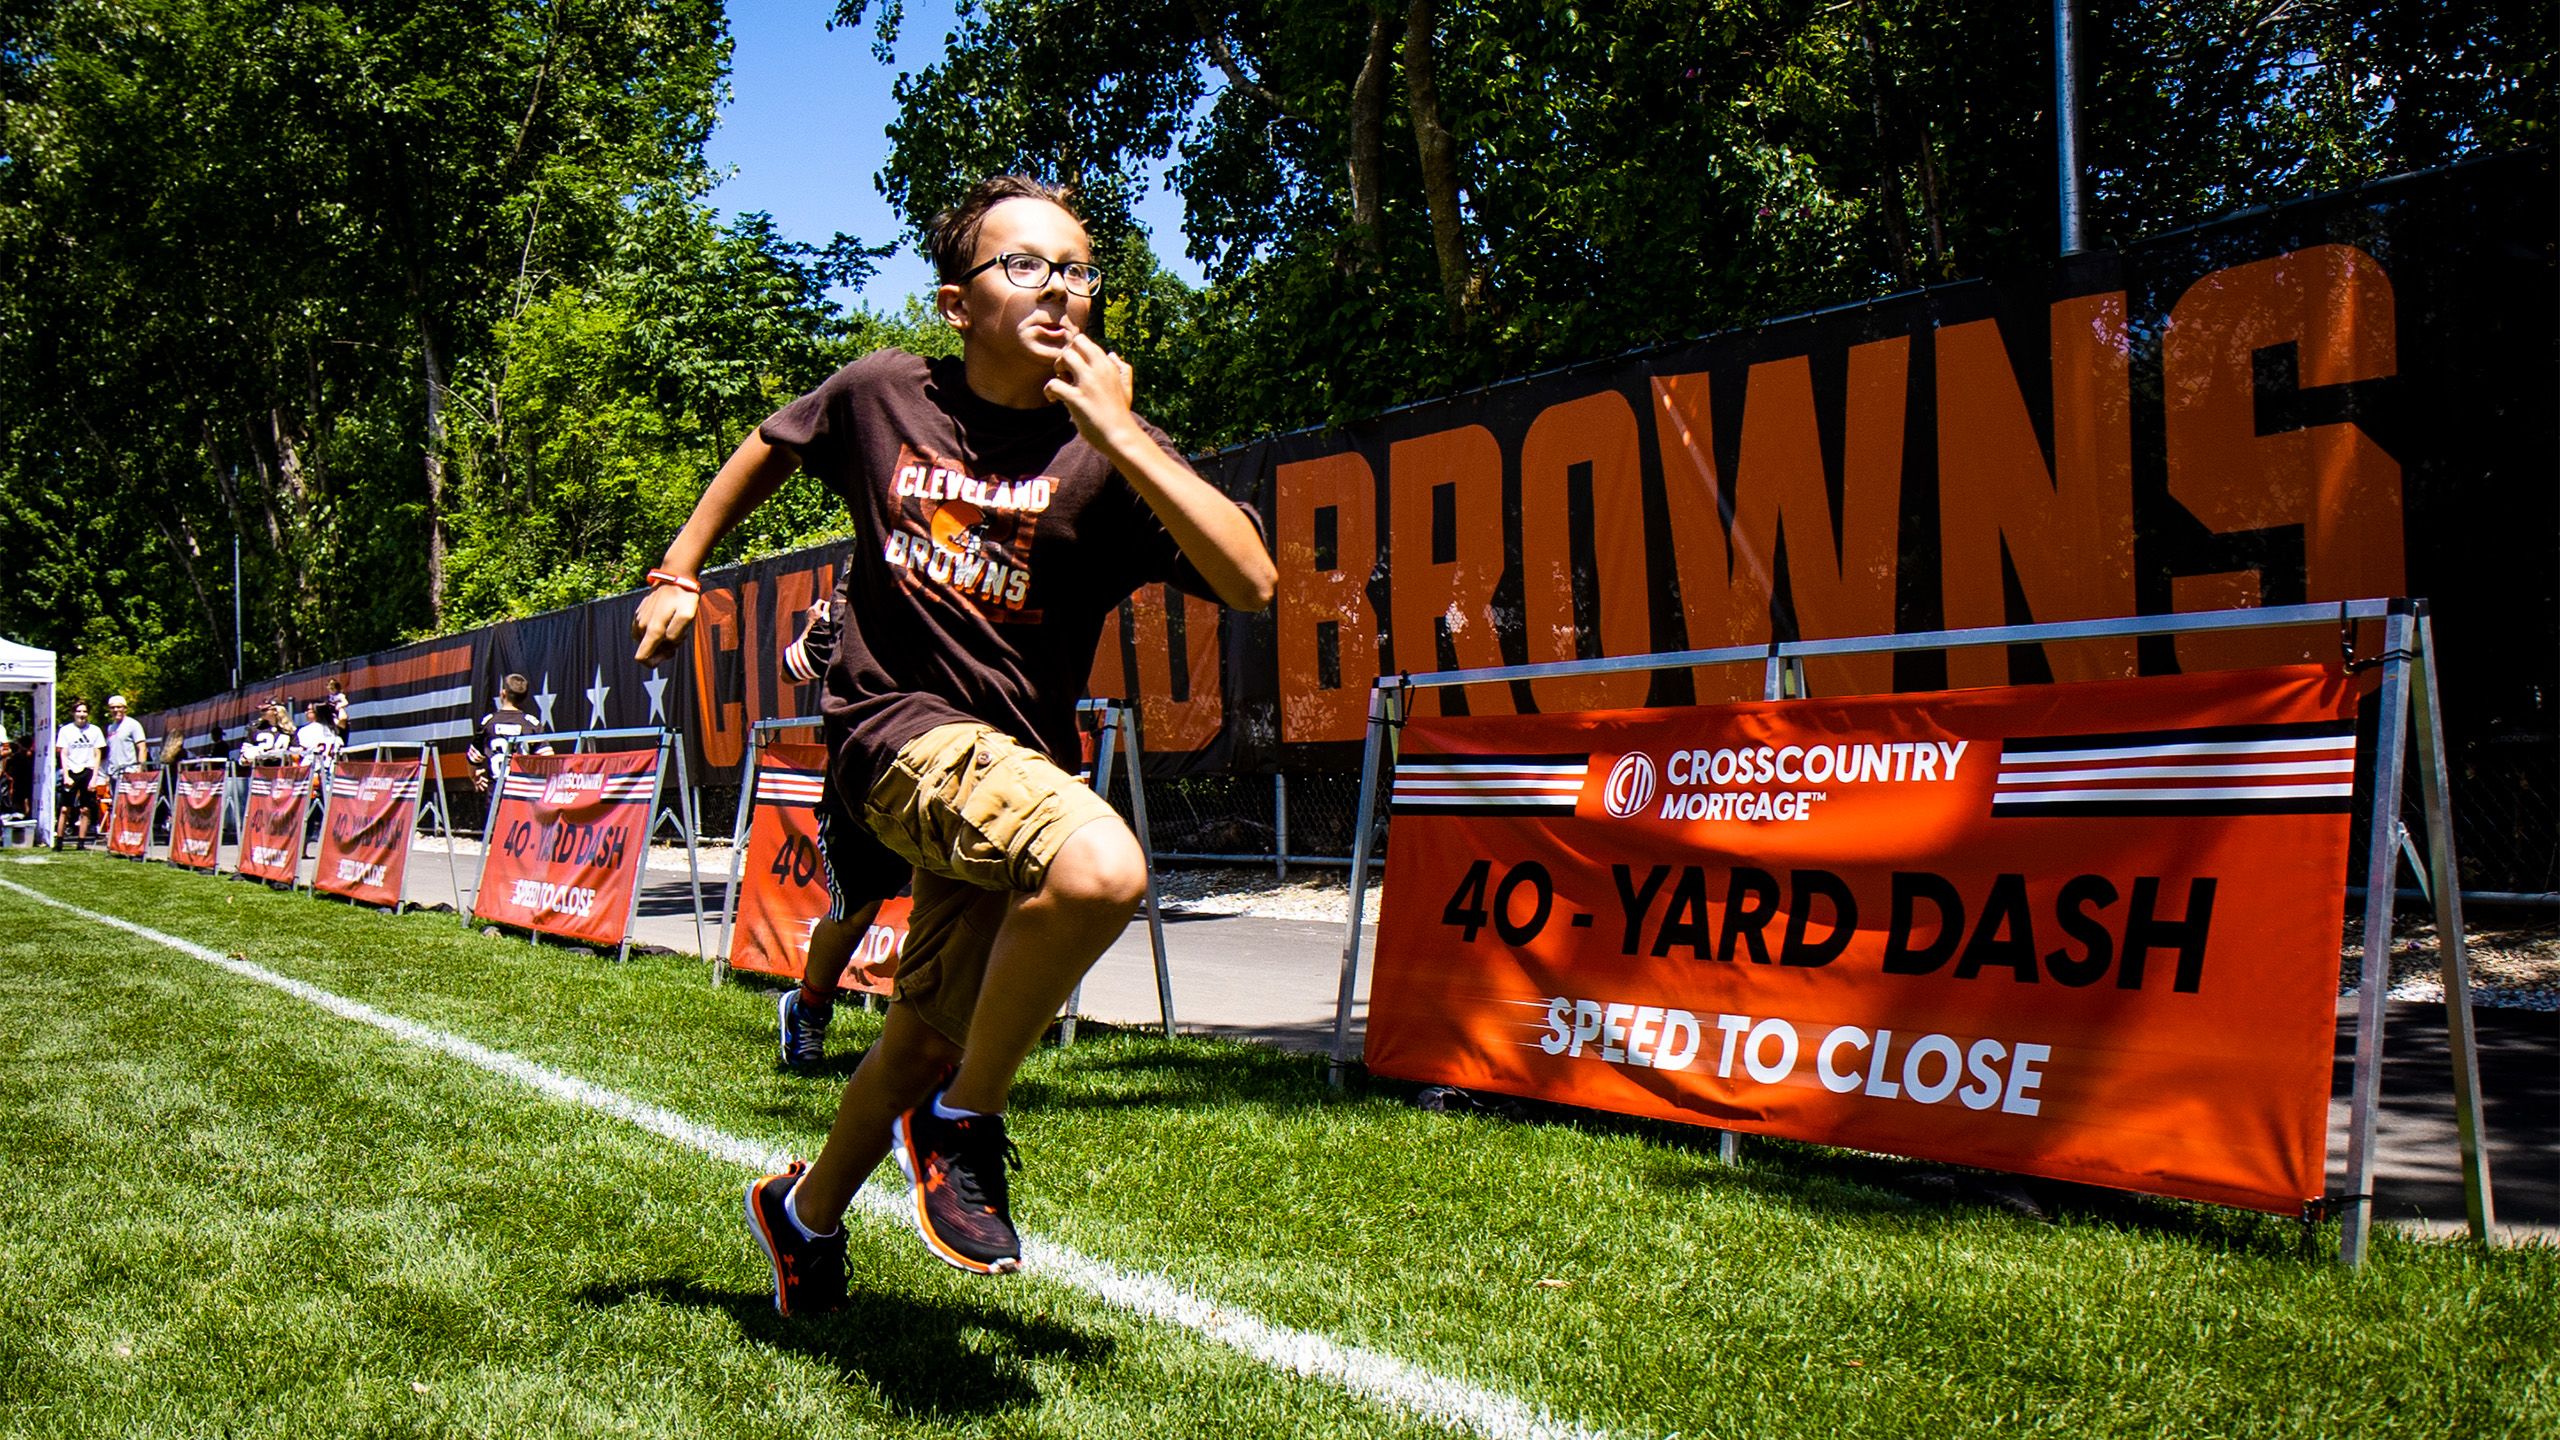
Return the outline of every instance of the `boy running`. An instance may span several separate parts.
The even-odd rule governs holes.
[[[858,1185],[892,1147],[910,1182],[916,1227],[937,1258],[980,1274],[1018,1270],[1021,1248],[1009,1215],[1004,1107],[1017,1070],[1076,983],[1126,923],[1145,890],[1144,855],[1115,812],[1074,777],[1075,711],[1104,619],[1137,587],[1160,579],[1249,611],[1268,605],[1276,574],[1254,515],[1201,480],[1131,408],[1129,367],[1085,334],[1102,276],[1063,192],[1017,176],[977,184],[928,229],[940,315],[962,336],[963,356],[937,362],[890,350],[864,357],[770,418],[725,463],[666,555],[634,620],[640,662],[661,662],[694,619],[700,565],[718,539],[802,465],[849,501],[860,540],[838,585],[839,630],[822,707],[831,759],[820,834],[839,916],[849,919],[915,873],[909,934],[885,1027],[848,1084],[821,1155],[747,1187],[748,1222],[775,1268],[776,1308],[788,1316],[842,1302],[843,1213]]]

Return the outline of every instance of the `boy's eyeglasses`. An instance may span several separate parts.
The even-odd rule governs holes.
[[[1053,273],[1063,275],[1070,293],[1087,298],[1097,294],[1103,282],[1103,272],[1097,265],[1082,261],[1054,262],[1044,257],[1022,253],[1006,253],[997,256],[957,276],[951,283],[962,284],[990,268],[1001,267],[1006,279],[1017,288],[1036,290],[1044,288]]]

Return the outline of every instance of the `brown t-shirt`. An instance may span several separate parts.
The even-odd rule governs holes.
[[[1079,752],[1073,721],[1106,616],[1139,586],[1164,580],[1204,598],[1215,596],[1144,499],[1078,432],[1063,405],[1021,411],[989,403],[967,387],[961,362],[884,349],[856,361],[763,423],[762,439],[797,452],[804,467],[849,503],[858,537],[837,589],[840,624],[822,703],[837,778],[866,795],[901,745],[938,725],[976,719],[1036,747],[1070,770]],[[1148,424],[1146,432],[1177,455],[1163,433]]]

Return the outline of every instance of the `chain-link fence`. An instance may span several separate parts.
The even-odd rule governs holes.
[[[1205,776],[1146,780],[1146,800],[1154,849],[1162,858],[1279,865],[1293,864],[1347,865],[1353,846],[1359,789],[1355,774],[1301,774]],[[1125,775],[1115,776],[1111,800],[1126,813],[1128,806]]]
[[[2560,736],[2512,736],[2470,743],[2448,756],[2456,851],[2464,891],[2545,895],[2560,890]],[[2413,809],[2408,821],[2423,843],[2423,820]]]

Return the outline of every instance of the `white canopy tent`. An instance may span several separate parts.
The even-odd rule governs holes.
[[[0,692],[29,692],[32,698],[33,720],[28,737],[22,737],[33,746],[31,813],[37,822],[37,843],[48,843],[53,835],[54,786],[52,782],[52,743],[56,728],[56,653],[0,638]]]

